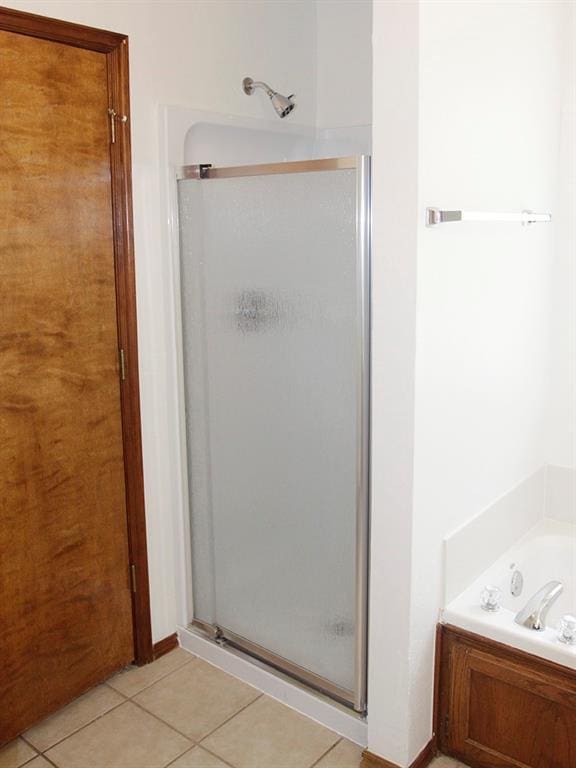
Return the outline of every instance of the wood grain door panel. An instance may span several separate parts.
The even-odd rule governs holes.
[[[120,391],[108,108],[108,70],[106,54],[0,30],[0,436],[0,743],[5,741],[129,662],[134,657]]]

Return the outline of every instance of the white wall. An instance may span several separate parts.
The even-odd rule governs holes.
[[[317,125],[324,128],[332,128],[344,126],[370,125],[372,121],[372,52],[370,44],[372,29],[372,0],[317,0],[317,41],[316,56],[317,78],[316,82],[317,108]]]
[[[412,634],[411,651],[421,664],[413,670],[411,752],[416,752],[430,736],[434,628],[442,598],[441,537],[547,464],[551,453],[549,429],[554,363],[550,338],[556,295],[554,290],[555,226],[478,225],[426,229],[421,226],[418,261]],[[568,3],[542,2],[488,3],[422,2],[420,20],[421,126],[420,204],[469,209],[551,211],[557,217],[561,101],[565,79],[562,56]]]
[[[390,203],[388,225],[379,219],[388,213],[375,206],[374,261],[381,271],[374,284],[375,364],[389,354],[379,347],[386,339],[378,306],[390,298],[384,287],[388,278],[397,281],[396,269],[387,274],[391,246],[404,255],[406,281],[416,281],[404,290],[403,307],[388,322],[397,322],[416,300],[416,357],[399,371],[390,366],[374,376],[374,580],[381,593],[373,597],[373,610],[382,610],[382,595],[387,594],[387,612],[397,616],[399,597],[410,591],[409,618],[400,610],[401,630],[386,631],[373,619],[372,664],[376,653],[397,660],[399,646],[408,660],[408,669],[392,673],[379,661],[373,688],[389,683],[389,696],[400,701],[392,726],[369,722],[369,748],[402,765],[408,765],[431,737],[434,629],[442,599],[442,537],[546,464],[557,449],[561,431],[550,427],[564,340],[556,349],[549,341],[560,326],[558,282],[567,281],[566,271],[557,258],[555,226],[479,225],[452,224],[433,229],[423,227],[425,206],[479,210],[520,210],[526,207],[558,214],[560,151],[561,110],[566,71],[563,59],[570,2],[375,2],[374,75],[374,142],[376,198],[391,174],[387,162],[394,150],[402,157],[415,150],[412,131],[399,135],[399,118],[389,107],[397,97],[390,73],[401,73],[412,93],[400,104],[419,125],[419,167],[407,162],[405,178],[391,178],[403,196],[418,186],[418,234],[396,246],[393,238],[403,227]],[[402,473],[389,477],[389,454],[398,439],[398,427],[383,418],[377,396],[383,392],[388,373],[388,390],[414,377],[415,400],[413,465],[404,467],[403,476],[413,472],[411,510],[407,488],[400,499],[382,494]],[[376,558],[397,551],[412,552],[409,577],[404,562],[395,583],[382,577],[390,567]],[[405,49],[382,29],[389,26],[420,61],[417,77],[407,66]],[[398,426],[405,441],[410,441],[410,418]],[[397,395],[400,414],[405,412],[407,394]]]
[[[158,105],[172,104],[268,119],[272,116],[268,100],[261,94],[248,98],[241,90],[241,79],[247,75],[270,81],[279,91],[298,93],[298,109],[293,113],[300,123],[315,125],[315,36],[316,10],[313,2],[294,0],[276,0],[272,3],[262,3],[257,0],[197,0],[181,2],[133,2],[129,0],[68,2],[64,0],[14,0],[9,7],[126,33],[130,36],[130,50],[134,192],[134,210],[145,489],[154,641],[173,633],[177,622],[175,577],[177,496],[179,488],[175,453],[178,449],[173,402],[175,367],[171,290],[166,266],[167,244],[161,240],[161,223],[168,213],[162,206],[160,194]]]
[[[559,196],[556,223],[556,257],[554,263],[554,284],[555,302],[551,328],[550,342],[553,346],[554,366],[552,373],[555,386],[551,406],[552,410],[550,442],[551,449],[550,464],[576,468],[576,236],[576,143],[573,139],[576,135],[576,41],[576,5],[571,5],[572,14],[566,25],[571,34],[566,36],[562,52],[564,66],[567,76],[563,83],[560,141],[561,161],[559,179]]]

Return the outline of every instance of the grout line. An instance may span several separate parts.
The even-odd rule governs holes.
[[[114,692],[122,697],[122,700],[104,712],[86,722],[46,748],[42,751],[36,747],[23,736],[19,737],[38,754],[29,759],[28,763],[39,755],[44,756],[51,764],[55,765],[46,753],[69,738],[78,733],[120,707],[129,702],[133,703],[142,710],[155,717],[155,716],[133,701],[132,697],[128,697],[108,684],[108,680],[99,685],[104,685]],[[166,677],[173,672],[178,671],[198,657],[190,653],[191,658],[175,669],[172,670],[165,675],[139,691],[132,696],[136,696],[140,693]],[[178,733],[186,738],[194,744],[193,740],[186,736],[169,724],[159,718],[155,718],[157,719],[170,727]],[[52,717],[62,711],[62,708],[48,717]],[[74,699],[68,706],[69,706],[79,699]],[[25,762],[20,768],[24,768]]]
[[[131,700],[131,703],[143,712],[152,717],[178,734],[190,742],[191,742],[191,745],[186,752],[198,743],[190,736],[185,734],[172,724],[153,712],[147,709],[137,701]]]
[[[35,759],[42,754],[30,743],[26,740],[22,734],[18,735],[13,741],[15,742],[19,738],[36,753],[28,759],[23,763],[19,765],[19,768],[23,768],[31,762],[31,761]],[[7,746],[9,745],[5,744],[0,750]],[[12,743],[14,742],[9,742],[9,744]]]
[[[47,761],[51,766],[54,766],[54,768],[59,768],[59,767],[53,760],[49,758],[45,755],[42,755],[43,759]]]
[[[42,755],[46,758],[46,753],[72,736],[78,733],[111,712],[127,703],[127,699],[116,704],[109,709],[86,722],[55,742],[51,744],[42,751],[41,751],[31,743],[29,744],[38,751]],[[52,717],[62,710],[58,710]],[[75,700],[70,704],[73,704]]]
[[[47,755],[49,751],[63,742],[72,736],[80,732],[107,715],[113,711],[129,703],[132,704],[145,713],[150,715],[169,728],[185,738],[192,743],[184,751],[174,758],[176,760],[196,745],[194,741],[160,718],[147,711],[136,702],[130,700],[125,698],[125,700],[117,704],[108,710],[56,742],[46,749],[47,752],[39,753],[53,765],[58,768],[57,764]]]
[[[319,758],[308,767],[313,768],[318,765],[318,763],[338,746],[343,740],[342,738],[338,738],[338,740],[332,746],[319,756]]]
[[[222,722],[208,733],[203,736],[199,743],[200,745],[205,740],[211,736],[222,727],[228,723],[237,716],[265,695],[264,693],[260,693],[259,695],[232,715]]]
[[[129,700],[128,696],[120,691],[118,691],[109,684],[108,680],[107,679],[104,683],[100,683],[100,685],[105,685],[107,689],[113,692],[111,693],[117,693],[119,697],[120,695],[125,701],[129,701]],[[111,677],[110,680],[112,679]]]
[[[176,761],[183,757],[196,748],[197,744],[192,744],[192,746],[191,746],[182,753],[173,758],[170,762],[164,765],[163,768],[168,768],[173,765]]]
[[[180,755],[176,757],[162,768],[169,768],[174,765],[175,762],[186,755],[190,752],[197,748],[201,749],[217,759],[225,765],[231,768],[237,768],[230,763],[204,747],[202,747],[198,744],[194,743],[190,748]]]
[[[191,657],[179,666],[172,669],[167,672],[146,685],[134,693],[129,695],[123,693],[115,688],[110,683],[117,675],[114,676],[103,683],[107,685],[114,691],[118,693],[128,700],[132,700],[133,698],[175,672],[180,670],[185,666],[189,664],[193,661],[199,659],[199,657],[186,651],[184,652]],[[143,667],[133,667],[134,670],[142,669],[153,666],[154,662]],[[133,670],[129,667],[117,674],[128,673]],[[170,654],[166,654],[167,657]]]
[[[130,699],[126,695],[111,686],[108,681],[105,682],[100,685],[105,685],[108,689],[114,693],[123,697],[126,702]]]
[[[158,715],[145,708],[145,707],[138,702],[132,700],[132,703],[144,712],[153,717],[163,724],[167,726],[177,733],[191,742],[193,746],[199,745],[201,742],[195,740],[190,736],[181,731],[172,724]],[[222,722],[210,732],[202,736],[202,740],[208,737],[222,726],[228,722],[258,699],[265,694],[260,694],[257,698],[253,700]]]
[[[104,712],[89,720],[43,750],[39,749],[21,733],[20,738],[37,753],[20,766],[23,768],[29,762],[34,759],[39,755],[45,756],[48,751],[57,746],[67,739],[74,735],[119,707],[132,700],[132,697],[128,696],[109,685],[109,681],[118,675],[130,671],[130,667],[128,667],[89,690],[94,690],[100,685],[105,686],[114,693],[119,695],[124,699],[108,709]],[[181,665],[167,673],[133,695],[136,696],[140,693],[166,677],[173,672],[177,671],[199,657],[193,654],[187,654],[191,657]],[[74,704],[82,696],[79,696],[71,702],[50,715],[41,722],[43,722],[58,714],[65,708]]]
[[[107,681],[101,684],[106,686],[111,690],[121,696],[122,700],[109,709],[80,726],[42,751],[29,742],[24,736],[19,737],[37,753],[20,767],[25,768],[25,766],[41,754],[52,766],[59,767],[46,753],[107,715],[129,702],[173,731],[187,740],[189,744],[185,750],[164,766],[166,768],[198,746],[231,768],[235,768],[235,766],[204,745],[205,740],[222,728],[245,710],[264,696],[261,692],[253,699],[220,723],[214,728],[203,736],[198,742],[161,717],[150,711],[133,699],[136,696],[199,658],[191,653],[191,658],[130,696],[123,693],[110,686]],[[313,768],[343,740],[339,737],[336,742],[308,767]]]
[[[199,745],[201,749],[202,749],[212,756],[216,757],[219,760],[231,768],[237,768],[237,767],[233,765],[233,764],[226,760],[216,753],[204,746],[200,745]]]
[[[27,760],[18,767],[21,768],[33,759],[42,753],[31,743],[27,739],[24,733],[15,738],[14,742],[19,738],[27,744],[31,748],[37,753]]]

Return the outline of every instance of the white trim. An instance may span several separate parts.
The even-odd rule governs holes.
[[[367,720],[320,695],[316,694],[287,679],[281,674],[233,649],[225,648],[215,642],[202,637],[189,628],[179,627],[178,632],[181,647],[275,699],[353,742],[363,747],[367,744]]]
[[[175,584],[178,624],[185,624],[192,620],[193,612],[192,571],[190,537],[190,522],[188,512],[188,482],[186,436],[185,432],[186,424],[184,389],[183,351],[181,313],[179,227],[176,167],[182,163],[178,142],[171,140],[171,131],[180,136],[185,130],[178,122],[175,127],[170,125],[170,109],[161,106],[159,123],[160,131],[160,178],[162,199],[165,212],[164,225],[164,242],[168,245],[165,263],[169,295],[169,304],[173,310],[171,318],[172,349],[175,374],[173,382],[173,407],[176,418],[175,428],[177,449],[174,456],[179,482],[175,491],[177,495],[177,505],[174,523],[174,551],[177,555],[175,563]]]

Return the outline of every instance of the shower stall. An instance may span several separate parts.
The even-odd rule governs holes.
[[[369,450],[369,368],[370,158],[362,156],[232,167],[185,166],[178,180],[183,365],[191,544],[193,625],[210,636],[364,713],[366,706],[366,658]]]

